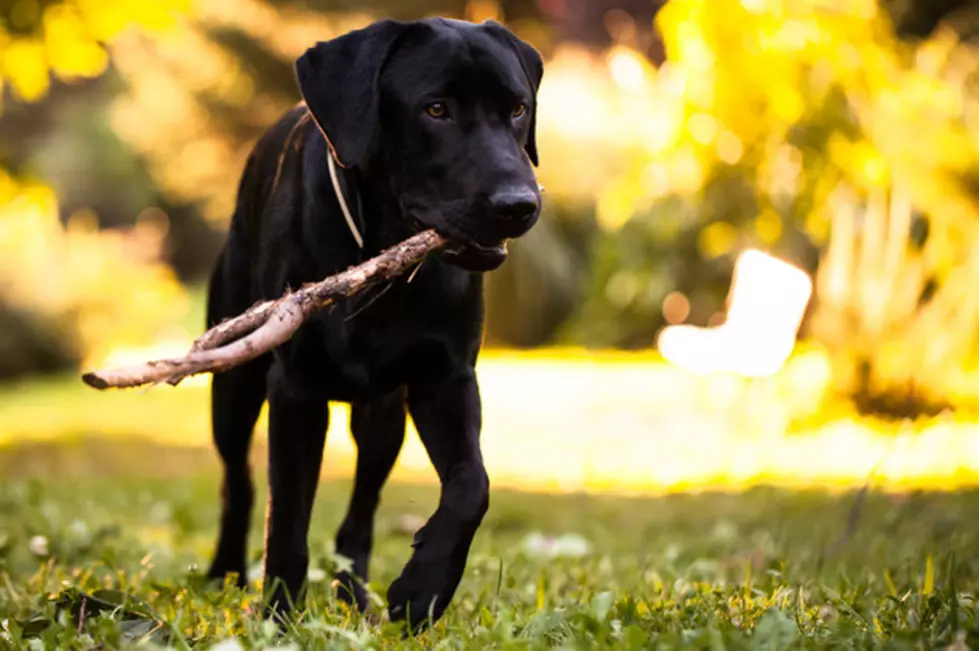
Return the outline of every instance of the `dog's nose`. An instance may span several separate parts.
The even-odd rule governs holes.
[[[529,188],[503,190],[491,196],[490,201],[492,211],[497,215],[506,219],[523,220],[534,214],[538,208],[538,202],[537,195]]]

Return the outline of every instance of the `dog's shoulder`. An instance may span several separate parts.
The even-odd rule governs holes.
[[[255,172],[266,184],[265,189],[268,195],[274,194],[282,182],[288,166],[298,160],[310,134],[315,130],[314,122],[305,104],[300,102],[287,112],[265,132],[256,144],[253,153],[258,168]]]
[[[289,223],[299,215],[302,201],[302,155],[316,129],[304,104],[300,103],[291,108],[261,134],[252,147],[240,179],[235,210],[230,226],[226,248],[231,249],[233,258],[249,260],[248,266],[254,269],[267,267],[270,248],[279,249],[286,244],[281,241],[281,235],[290,230]],[[278,251],[284,261],[294,254],[290,251]]]
[[[237,208],[232,224],[233,230],[242,229],[252,233],[257,225],[255,221],[282,181],[286,167],[299,156],[306,140],[311,121],[305,105],[301,102],[285,113],[261,134],[251,149],[239,184]]]

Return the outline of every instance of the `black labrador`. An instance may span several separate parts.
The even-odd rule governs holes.
[[[367,598],[357,579],[366,580],[378,497],[402,446],[409,411],[439,477],[442,494],[436,511],[414,538],[412,557],[387,592],[391,619],[407,621],[413,629],[441,617],[461,580],[472,539],[488,508],[489,482],[480,451],[481,403],[474,367],[481,342],[483,315],[482,274],[505,262],[507,239],[526,234],[540,214],[535,135],[536,94],[544,69],[538,52],[500,24],[490,21],[479,24],[438,18],[407,22],[384,20],[307,49],[295,65],[303,101],[260,138],[246,164],[228,237],[210,281],[207,319],[210,326],[240,313],[252,304],[344,270],[429,227],[458,243],[426,260],[414,273],[322,312],[271,353],[213,378],[211,411],[214,441],[224,465],[220,533],[209,577],[235,575],[243,586],[246,574],[246,539],[253,503],[253,486],[247,459],[253,429],[264,400],[269,401],[269,493],[265,538],[265,583],[270,610],[286,613],[302,598],[308,563],[307,537],[327,429],[329,400],[351,403],[351,432],[358,448],[354,487],[348,510],[336,537],[336,551],[353,560],[353,575],[340,575],[341,597],[363,609]]]

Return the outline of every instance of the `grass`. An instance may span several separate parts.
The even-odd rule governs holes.
[[[645,355],[538,351],[517,354],[491,350],[480,363],[484,411],[483,448],[494,486],[490,512],[475,541],[465,578],[446,616],[429,632],[407,640],[395,624],[349,612],[333,596],[329,578],[338,565],[331,542],[346,506],[353,455],[343,407],[335,407],[311,537],[311,593],[306,609],[282,631],[253,615],[261,593],[257,575],[246,591],[209,586],[200,577],[210,558],[217,520],[219,471],[208,441],[206,381],[143,391],[94,393],[72,376],[29,382],[0,389],[0,649],[234,648],[265,649],[342,649],[945,648],[959,651],[979,645],[975,596],[979,582],[979,489],[979,428],[961,418],[886,425],[844,415],[827,417],[818,399],[826,385],[825,359],[805,350],[772,380],[748,382],[729,377],[694,378]],[[377,605],[409,556],[412,532],[438,503],[429,461],[412,433],[379,513],[371,583]],[[252,561],[260,567],[262,507],[258,507],[251,537]],[[252,459],[263,466],[263,422]],[[864,504],[850,532],[852,506]]]
[[[656,498],[537,494],[494,489],[490,512],[476,539],[465,578],[450,609],[432,631],[404,640],[394,624],[369,620],[346,610],[332,595],[329,577],[336,564],[331,542],[349,494],[349,481],[331,479],[321,484],[311,536],[311,594],[307,609],[281,633],[251,613],[259,597],[256,581],[245,591],[207,588],[199,576],[209,558],[217,514],[217,466],[202,448],[179,452],[135,441],[88,439],[66,446],[45,443],[9,448],[3,455],[9,462],[0,485],[0,619],[6,619],[2,645],[15,649],[117,649],[137,644],[204,649],[234,639],[245,648],[311,649],[738,648],[968,648],[979,643],[974,595],[978,587],[979,492],[888,494],[871,490],[852,535],[841,540],[855,495],[759,488],[737,493],[678,494]],[[408,558],[412,528],[436,506],[437,492],[432,486],[396,482],[387,488],[378,518],[372,587],[380,596]],[[33,480],[16,460],[48,458],[50,474]],[[250,541],[254,561],[260,560],[260,508]],[[547,555],[541,536],[553,538],[566,555]],[[65,459],[77,460],[70,474],[57,474]],[[126,455],[128,468],[103,459]],[[92,596],[80,618],[81,593]]]

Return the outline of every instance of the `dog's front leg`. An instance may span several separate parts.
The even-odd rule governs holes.
[[[290,379],[277,362],[269,373],[269,493],[266,524],[264,589],[268,598],[268,609],[284,614],[300,600],[308,569],[308,529],[318,481],[329,415],[328,402],[322,395],[304,389],[302,382]]]
[[[408,386],[408,407],[423,443],[440,478],[441,494],[438,508],[422,529],[417,532],[413,544],[414,552],[399,578],[394,581],[388,591],[389,610],[393,620],[407,620],[412,631],[441,616],[455,592],[464,571],[471,542],[488,508],[489,500],[489,484],[480,449],[481,407],[477,382],[472,368],[466,368],[438,381]]]
[[[373,538],[375,513],[379,504],[380,494],[401,450],[405,436],[406,417],[405,410],[405,392],[403,387],[387,395],[352,405],[350,422],[351,432],[357,446],[357,458],[354,485],[348,511],[338,531],[336,539],[336,552],[352,560],[352,572],[342,571],[337,574],[339,598],[364,610],[368,605],[366,592],[357,580],[366,581]]]

